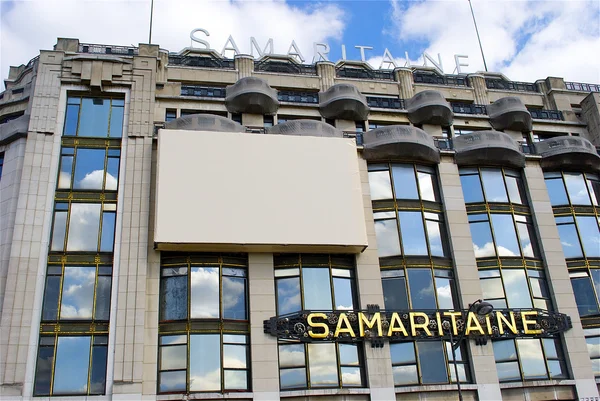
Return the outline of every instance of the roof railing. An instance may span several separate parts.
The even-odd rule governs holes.
[[[506,81],[502,79],[492,78],[485,78],[486,86],[489,89],[506,90],[510,91],[533,92],[539,92],[537,84],[533,83],[522,82],[512,81]]]
[[[468,86],[468,77],[461,75],[440,75],[433,72],[413,71],[413,79],[415,83],[431,84],[451,86]]]
[[[263,60],[255,63],[254,70],[260,72],[272,72],[276,73],[289,74],[308,75],[317,76],[317,70],[315,65],[298,64],[293,62],[280,61],[274,60]]]
[[[136,47],[108,45],[95,44],[79,43],[78,53],[103,54],[112,54],[133,56],[138,54],[138,48]]]
[[[565,82],[566,88],[566,89],[571,90],[587,92],[600,92],[600,84],[590,84],[586,83],[570,82]]]
[[[393,70],[372,70],[364,68],[360,68],[348,67],[344,66],[342,67],[336,68],[336,77],[343,78],[365,79],[372,80],[378,80],[395,81]]]
[[[190,56],[181,55],[177,54],[170,54],[168,58],[168,64],[171,65],[181,66],[200,67],[208,68],[225,69],[235,69],[235,64],[233,59],[222,59],[214,57]]]

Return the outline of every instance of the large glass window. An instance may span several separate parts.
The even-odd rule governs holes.
[[[60,170],[58,180],[58,189],[68,189],[85,191],[90,190],[116,191],[118,186],[118,182],[120,155],[120,149],[116,148],[88,148],[77,146],[63,146],[61,152]]]
[[[581,317],[591,316],[600,314],[600,268],[591,268],[587,270],[579,269],[570,272],[571,283],[572,285],[579,313]]]
[[[480,269],[479,273],[484,299],[498,309],[511,308],[519,309],[522,308],[538,308],[546,310],[552,310],[552,305],[545,275],[543,270],[534,269],[510,268],[500,268],[496,269]]]
[[[247,257],[243,255],[199,254],[171,254],[164,252],[161,256],[161,271],[159,305],[160,334],[159,343],[159,375],[158,392],[163,393],[217,392],[250,390],[248,290],[247,277]]]
[[[319,255],[280,255],[275,257],[275,280],[278,316],[303,310],[346,310],[359,309],[355,285],[354,256]],[[317,343],[305,344],[288,341],[279,341],[280,388],[284,390],[304,388],[339,387],[363,387],[364,381],[362,346],[358,344],[330,343]]]
[[[105,393],[107,349],[108,339],[106,335],[68,335],[50,336],[42,335],[39,342],[34,389],[34,395],[38,396],[83,395],[100,395]]]
[[[535,233],[531,219],[529,216],[510,213],[475,213],[468,215],[474,251],[477,258],[500,257],[539,258],[539,254],[535,240]]]
[[[597,174],[571,172],[545,172],[544,175],[552,206],[573,205],[591,205],[598,206],[600,202],[600,180]]]
[[[588,351],[592,364],[592,369],[596,377],[600,377],[600,327],[590,328],[584,329],[584,333],[586,337],[586,343]]]
[[[563,379],[567,378],[564,362],[559,340],[550,338],[539,339],[527,338],[520,339],[493,340],[493,346],[497,369],[500,382],[552,379]]]
[[[474,168],[460,168],[460,176],[465,202],[466,203],[504,203],[527,204],[527,201],[521,177],[517,171],[507,169],[491,168]]]
[[[67,103],[67,107],[63,135],[68,136],[91,137],[103,137],[120,138],[122,135],[124,111],[124,100],[111,98],[85,97],[69,96]]]

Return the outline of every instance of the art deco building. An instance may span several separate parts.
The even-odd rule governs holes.
[[[53,50],[44,50],[27,64],[11,68],[0,103],[0,399],[173,400],[196,399],[318,401],[446,400],[461,397],[467,400],[598,400],[600,377],[600,155],[600,87],[551,77],[531,83],[513,82],[501,74],[441,75],[427,66],[374,71],[366,63],[350,61],[304,65],[284,56],[222,58],[213,52],[190,49],[171,54],[155,45],[132,47],[84,44],[75,39],[59,39]]]

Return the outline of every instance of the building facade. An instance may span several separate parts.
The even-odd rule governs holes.
[[[240,54],[230,61],[210,51],[191,49],[172,54],[152,44],[133,47],[83,44],[76,39],[59,39],[53,50],[44,50],[26,65],[12,67],[0,100],[0,399],[177,400],[181,399],[366,401],[455,399],[488,400],[599,400],[600,363],[600,87],[551,77],[531,83],[513,82],[501,74],[441,75],[429,67],[374,70],[363,62],[300,64],[290,57],[270,55],[257,60]],[[485,316],[472,314],[480,299],[495,309]]]

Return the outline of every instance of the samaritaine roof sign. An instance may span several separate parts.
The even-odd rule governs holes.
[[[514,309],[496,310],[482,316],[473,311],[437,310],[417,311],[413,310],[401,311],[380,311],[376,305],[369,305],[368,310],[305,311],[274,317],[264,321],[264,332],[285,340],[294,340],[303,342],[324,341],[352,342],[362,340],[370,340],[373,346],[382,345],[384,337],[393,340],[422,340],[449,339],[453,336],[466,336],[484,342],[488,338],[545,337],[552,337],[571,328],[571,319],[565,314],[537,309]]]
[[[250,55],[259,58],[268,55],[275,55],[274,50],[273,39],[269,38],[264,47],[262,48],[254,37],[250,37]],[[385,48],[382,54],[382,60],[379,69],[390,69],[400,67],[408,67],[415,66],[408,56],[408,52],[404,53],[406,61],[404,65],[399,65],[392,55],[388,48]],[[201,37],[200,34],[204,34],[207,38],[211,34],[205,29],[201,28],[197,28],[191,31],[190,36],[192,43],[192,47],[201,48],[207,50],[213,50],[209,42]],[[313,58],[312,63],[320,61],[329,61],[330,46],[326,43],[315,43],[313,45]],[[230,34],[220,53],[224,58],[227,53],[232,53],[236,55],[241,54],[240,50],[233,37]],[[428,63],[440,73],[444,74],[441,55],[439,53],[437,61],[429,54],[424,51],[423,56],[424,66],[428,66]],[[293,39],[285,55],[293,57],[302,63],[306,61],[296,42]],[[466,55],[454,54],[455,68],[453,72],[459,74],[463,74],[461,67],[466,67],[470,65],[466,62],[469,57]],[[360,50],[361,61],[366,62],[366,51],[374,50],[372,46],[360,45],[353,46]],[[347,60],[346,55],[346,47],[343,43],[341,46],[342,60]]]

